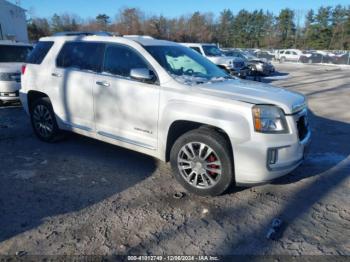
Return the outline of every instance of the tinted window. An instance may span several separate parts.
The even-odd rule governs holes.
[[[201,54],[200,48],[198,47],[189,47],[192,49],[196,51]]]
[[[110,45],[106,48],[104,61],[103,72],[105,72],[116,75],[125,77],[129,77],[131,69],[140,68],[149,68],[146,62],[132,49],[125,46],[119,45]]]
[[[204,51],[204,53],[208,56],[221,56],[223,55],[219,48],[217,46],[213,45],[203,45],[202,47]]]
[[[35,46],[34,50],[30,53],[28,58],[26,62],[32,64],[41,64],[43,60],[51,48],[53,44],[53,42],[49,41],[39,41]]]
[[[0,62],[25,62],[28,56],[28,55],[32,49],[33,48],[29,46],[25,46],[5,45],[0,45]]]
[[[74,68],[82,70],[89,70],[97,72],[100,72],[101,68],[102,61],[104,48],[104,44],[100,43],[84,42],[68,42],[64,44],[64,45],[59,54],[57,58],[57,67],[66,68]]]

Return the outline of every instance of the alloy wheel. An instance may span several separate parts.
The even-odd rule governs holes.
[[[216,185],[220,179],[222,172],[222,164],[216,152],[209,146],[204,143],[200,142],[191,142],[184,145],[181,149],[178,154],[177,162],[180,173],[187,183],[194,187],[202,189],[207,189],[212,187]]]
[[[33,122],[34,126],[37,131],[41,136],[46,138],[50,136],[52,133],[54,129],[54,123],[49,109],[45,106],[41,104],[39,104],[34,108],[33,113]]]

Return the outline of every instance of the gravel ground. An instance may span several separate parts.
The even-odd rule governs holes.
[[[174,192],[183,191],[171,175],[169,166],[150,157],[73,134],[58,144],[46,144],[34,138],[28,118],[20,107],[0,107],[0,254],[14,254],[20,251],[29,255],[60,255],[163,254],[219,255],[230,254],[288,254],[293,255],[350,254],[350,148],[349,144],[350,124],[350,69],[324,66],[276,64],[279,74],[263,81],[307,94],[309,101],[313,139],[308,158],[303,165],[292,173],[270,184],[251,188],[234,188],[228,194],[218,197],[200,197],[186,193],[182,199],[173,198]],[[280,217],[284,223],[276,240],[268,240],[265,236],[274,217]]]

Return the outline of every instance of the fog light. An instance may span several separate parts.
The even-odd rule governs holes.
[[[277,162],[278,158],[278,149],[276,148],[272,148],[268,149],[267,159],[267,163],[270,165],[275,164]]]

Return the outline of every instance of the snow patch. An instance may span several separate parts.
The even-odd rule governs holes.
[[[273,76],[265,77],[262,79],[269,80],[279,80],[286,79],[290,78],[290,75],[284,75],[282,76]]]

